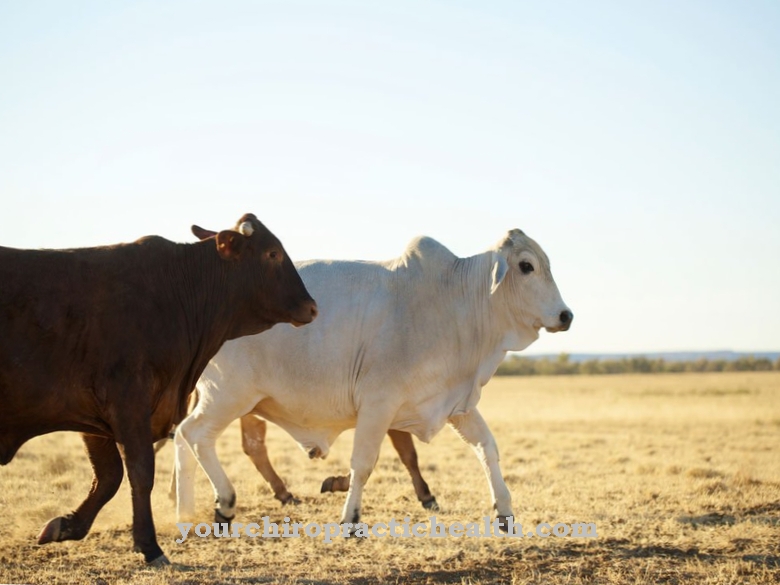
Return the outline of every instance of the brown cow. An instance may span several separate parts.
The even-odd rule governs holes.
[[[0,247],[0,465],[8,464],[23,443],[36,436],[56,431],[81,431],[94,474],[92,486],[84,502],[72,513],[49,521],[38,537],[39,544],[84,538],[100,509],[114,496],[123,478],[122,457],[126,466],[132,493],[134,543],[147,562],[159,565],[169,564],[157,542],[149,498],[154,480],[153,441],[161,438],[185,416],[188,398],[204,368],[226,340],[265,331],[277,323],[305,324],[315,319],[317,308],[279,241],[253,214],[240,218],[236,229],[215,233],[193,225],[192,232],[203,241],[192,244],[177,244],[153,235],[129,244],[70,250],[22,250]]]

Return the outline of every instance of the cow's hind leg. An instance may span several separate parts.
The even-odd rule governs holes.
[[[176,503],[177,522],[189,522],[195,520],[195,474],[197,467],[197,460],[182,432],[182,425],[180,424],[176,431],[174,439],[175,454],[174,469],[172,475],[170,489],[174,491],[173,498]]]
[[[266,421],[251,413],[241,417],[242,446],[245,453],[252,461],[256,468],[271,487],[274,493],[274,497],[284,505],[289,503],[296,504],[301,503],[288,490],[283,480],[278,476],[269,459],[265,440],[267,429]]]
[[[176,432],[177,450],[177,458],[183,456],[181,461],[177,462],[179,515],[183,520],[194,514],[194,489],[192,485],[194,478],[194,472],[191,454],[185,451],[186,445],[189,447],[211,482],[215,495],[215,522],[231,522],[235,514],[236,492],[220,463],[216,454],[215,442],[232,420],[229,416],[222,419],[216,417],[205,419],[197,410],[181,422]],[[186,486],[187,490],[181,491]]]
[[[416,495],[424,508],[434,511],[439,511],[440,508],[435,498],[431,493],[428,485],[423,478],[419,469],[417,453],[411,434],[407,432],[395,430],[389,430],[388,434],[394,447],[403,463],[411,476]]]
[[[73,540],[79,540],[85,537],[89,531],[97,514],[102,508],[116,493],[122,481],[123,475],[122,461],[115,440],[86,434],[82,436],[93,470],[93,480],[89,493],[86,498],[76,510],[70,514],[50,520],[38,536],[38,545],[56,541]]]

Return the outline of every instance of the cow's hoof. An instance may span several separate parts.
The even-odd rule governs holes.
[[[289,505],[287,504],[294,505],[298,506],[297,505],[301,504],[301,500],[297,498],[291,494],[289,494],[285,497],[281,498],[280,499],[282,506]]]
[[[505,516],[497,516],[498,524],[500,531],[505,533],[509,533],[509,522],[514,518],[510,515]]]
[[[171,566],[170,562],[164,554],[159,556],[153,560],[148,562],[146,566],[157,568]]]
[[[40,545],[58,541],[61,534],[61,527],[62,519],[60,516],[49,521],[40,532],[37,538],[37,543]]]
[[[217,523],[227,523],[229,528],[235,516],[235,513],[229,517],[223,515],[219,510],[220,509],[215,509],[214,514],[214,521]]]
[[[326,478],[323,482],[321,486],[321,492],[319,493],[326,493],[333,492],[333,486],[334,480],[335,478],[331,476],[331,477]]]
[[[422,503],[423,508],[433,511],[437,512],[442,511],[434,496],[428,501]]]
[[[308,452],[309,459],[322,458],[322,452],[320,448],[321,447],[312,447]]]
[[[348,533],[348,537],[351,539],[358,541],[363,541],[368,539],[368,535],[366,534],[357,535],[357,529],[353,528]]]
[[[358,540],[362,540],[363,537],[357,534],[358,528],[354,526],[352,526],[342,535],[346,538],[350,538],[350,539],[354,538]]]

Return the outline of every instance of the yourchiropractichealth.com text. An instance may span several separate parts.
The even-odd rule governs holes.
[[[339,538],[357,537],[364,538],[547,538],[594,538],[598,537],[596,523],[539,523],[526,532],[520,523],[515,523],[511,517],[506,520],[502,531],[501,519],[484,516],[480,522],[456,522],[446,523],[438,521],[436,516],[429,517],[427,521],[412,523],[408,516],[402,522],[393,518],[388,522],[380,522],[369,525],[365,523],[311,523],[291,522],[287,516],[282,523],[272,522],[269,516],[261,517],[262,524],[233,522],[211,523],[176,523],[182,537],[175,540],[181,545],[189,536],[227,538],[302,538],[323,538],[325,543],[330,543]]]

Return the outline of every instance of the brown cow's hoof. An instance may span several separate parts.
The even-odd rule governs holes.
[[[442,511],[434,496],[428,501],[422,503],[423,508],[433,511],[437,512]]]
[[[301,500],[292,495],[288,493],[286,497],[278,498],[281,502],[282,506],[288,505],[289,504],[298,506],[297,505],[301,504]]]
[[[333,486],[334,480],[335,478],[331,476],[331,477],[326,478],[323,482],[321,486],[321,492],[319,493],[324,493],[333,492]]]
[[[61,534],[61,527],[62,519],[60,516],[49,521],[39,534],[37,538],[37,543],[40,545],[58,541]]]
[[[170,562],[164,554],[159,556],[153,560],[148,562],[146,566],[158,568],[164,567],[171,566]]]

